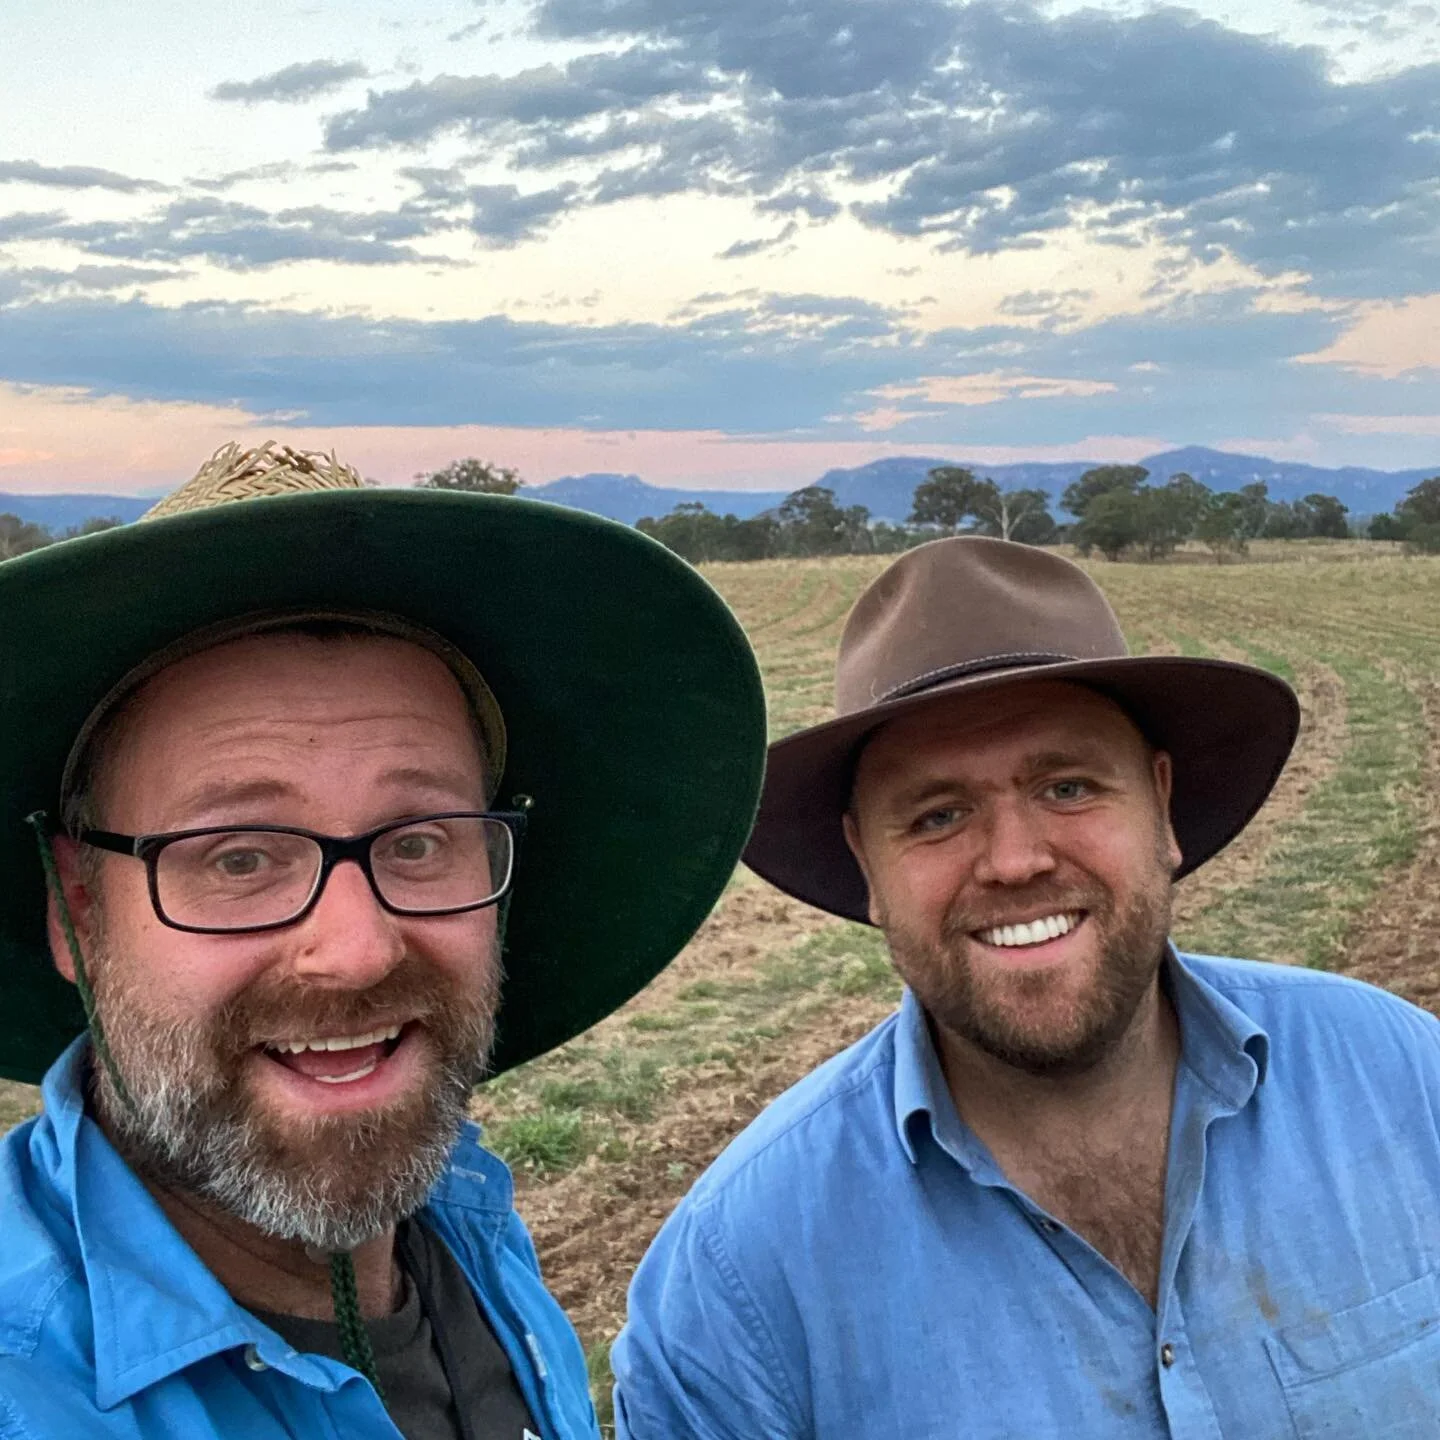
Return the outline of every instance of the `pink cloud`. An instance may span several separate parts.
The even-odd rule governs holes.
[[[1337,365],[1357,372],[1392,379],[1424,369],[1440,369],[1440,293],[1409,297],[1396,303],[1376,303],[1362,308],[1354,325],[1323,351],[1300,357],[1297,363]]]

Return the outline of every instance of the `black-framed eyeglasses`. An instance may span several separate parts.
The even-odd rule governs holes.
[[[405,916],[443,916],[480,909],[500,901],[510,887],[517,848],[527,817],[523,811],[451,811],[399,819],[357,836],[337,837],[288,826],[227,826],[138,835],[88,829],[76,835],[78,842],[142,860],[147,868],[150,898],[157,917],[173,929],[204,934],[267,931],[298,923],[314,909],[334,868],[344,860],[358,864],[379,904],[390,913]]]

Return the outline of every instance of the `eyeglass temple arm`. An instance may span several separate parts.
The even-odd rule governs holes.
[[[82,843],[112,852],[136,857],[140,856],[144,837],[101,830],[87,829],[80,831],[75,838]]]

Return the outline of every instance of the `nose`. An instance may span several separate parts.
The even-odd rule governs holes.
[[[1055,858],[1045,833],[1043,820],[1021,797],[1004,797],[993,804],[978,831],[979,851],[974,864],[974,877],[980,883],[999,886],[1022,886],[1055,869]]]
[[[401,961],[406,950],[398,918],[382,908],[358,864],[347,859],[336,864],[316,905],[296,930],[298,946],[293,965],[296,974],[321,984],[329,982],[337,988],[364,989],[379,982]]]

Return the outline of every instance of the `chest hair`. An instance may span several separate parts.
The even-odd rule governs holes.
[[[1153,1308],[1156,1303],[1163,1239],[1167,1134],[1149,1129],[1124,1138],[1039,1153],[1031,1147],[1024,1155],[996,1156],[1011,1183],[1089,1243],[1116,1267]]]

